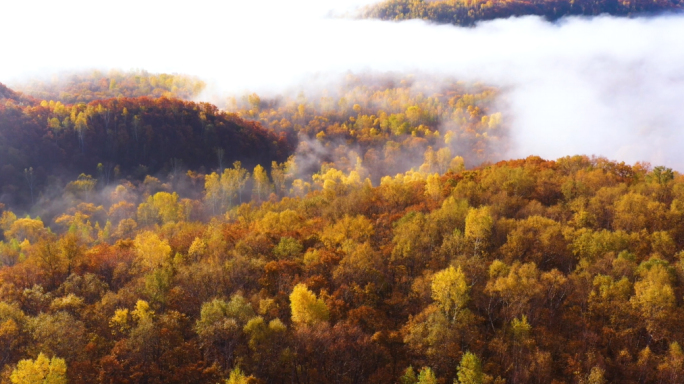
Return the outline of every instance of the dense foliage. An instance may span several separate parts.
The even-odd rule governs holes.
[[[354,171],[348,173],[327,167],[307,181],[295,179],[292,162],[273,165],[270,177],[260,165],[248,173],[237,165],[205,176],[201,196],[181,199],[173,190],[179,178],[198,177],[193,173],[169,176],[168,180],[149,179],[138,187],[124,180],[114,189],[97,186],[90,195],[75,182],[64,193],[69,196],[63,215],[51,222],[3,211],[0,222],[4,238],[0,246],[0,353],[4,383],[31,372],[53,372],[54,382],[147,383],[285,382],[520,383],[646,383],[679,382],[684,374],[682,293],[684,274],[684,177],[666,168],[617,163],[598,158],[575,156],[549,162],[535,157],[438,175],[425,164],[420,170],[383,178],[377,187]],[[237,197],[252,194],[252,202],[240,204]]]
[[[639,14],[681,10],[683,5],[680,0],[631,0],[625,1],[603,0],[598,1],[590,0],[535,0],[531,1],[519,0],[434,0],[386,0],[375,5],[370,6],[363,11],[363,17],[390,20],[423,19],[440,23],[453,24],[463,26],[471,26],[480,21],[517,16],[534,15],[541,16],[550,21],[557,20],[562,17],[575,15],[592,16],[603,14],[608,14],[618,16],[633,16]]]
[[[34,99],[0,85],[0,185],[6,205],[0,204],[0,383],[395,383],[675,383],[684,378],[684,177],[668,168],[576,156],[549,161],[534,157],[490,164],[506,151],[507,135],[496,89],[475,84],[396,77],[351,76],[317,94],[263,98],[255,94],[227,101],[228,114],[211,105],[169,98],[121,97],[74,104]],[[87,87],[75,86],[74,94],[87,93]]]
[[[295,97],[282,96],[266,99],[254,94],[228,100],[227,109],[237,112],[242,118],[258,120],[263,126],[290,136],[297,135],[301,140],[297,154],[299,167],[316,172],[323,163],[333,164],[337,168],[348,172],[363,164],[375,184],[381,177],[406,171],[421,164],[424,152],[430,147],[440,159],[439,171],[446,172],[454,155],[459,155],[467,166],[500,160],[508,150],[508,130],[498,105],[501,101],[498,89],[480,84],[468,84],[449,79],[391,75],[349,74],[341,82],[320,88],[309,97],[303,91]]]
[[[341,82],[322,89],[318,94],[262,98],[255,94],[228,100],[226,107],[237,115],[222,112],[211,104],[186,102],[175,99],[121,98],[91,101],[87,104],[64,104],[58,101],[39,101],[7,89],[5,99],[0,98],[0,167],[1,202],[14,206],[30,207],[31,203],[50,199],[47,187],[83,173],[93,175],[106,185],[116,178],[143,179],[145,175],[173,171],[223,169],[238,159],[249,168],[261,162],[268,170],[272,161],[282,162],[293,152],[298,141],[296,162],[299,174],[308,177],[326,163],[346,172],[356,170],[377,184],[383,176],[396,174],[420,165],[423,155],[427,150],[433,159],[429,165],[439,172],[503,158],[508,144],[506,126],[496,104],[499,100],[497,89],[479,84],[386,75],[350,75]],[[86,84],[71,90],[79,98],[90,91]],[[131,83],[134,73],[120,82]]]
[[[142,177],[182,166],[198,169],[217,165],[217,150],[227,165],[239,159],[250,167],[260,163],[269,164],[273,160],[282,161],[295,149],[285,137],[263,128],[258,124],[221,111],[211,104],[188,102],[177,99],[159,98],[121,98],[93,101],[87,104],[64,104],[60,102],[29,99],[19,93],[7,90],[0,99],[0,201],[10,205],[29,206],[39,200],[39,196],[46,186],[60,184],[60,180],[75,178],[82,173],[94,175],[105,184],[118,177]]]

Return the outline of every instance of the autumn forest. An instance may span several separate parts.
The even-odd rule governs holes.
[[[323,383],[529,383],[679,382],[684,376],[682,305],[684,270],[684,177],[668,168],[641,163],[629,165],[598,157],[576,156],[547,161],[537,157],[497,162],[508,144],[507,125],[497,88],[455,81],[436,83],[414,76],[348,74],[339,84],[316,95],[261,97],[255,93],[224,100],[222,107],[184,100],[201,91],[201,81],[177,75],[151,75],[145,72],[74,74],[62,84],[30,83],[20,92],[2,86],[0,113],[2,211],[0,221],[0,358],[3,383],[32,383],[30,376],[42,374],[49,383]]]
[[[562,98],[534,94],[534,89],[565,93],[584,78],[570,76],[567,84],[529,75],[557,64],[588,73],[604,64],[619,75],[619,64],[600,48],[601,62],[574,62],[574,52],[549,61],[529,47],[530,58],[504,75],[490,69],[468,76],[490,58],[459,67],[461,57],[495,57],[505,48],[476,47],[509,27],[487,23],[484,40],[475,30],[489,20],[533,15],[519,23],[531,36],[539,25],[565,39],[560,26],[568,15],[589,32],[590,16],[611,15],[623,20],[683,10],[681,0],[532,0],[387,0],[359,8],[350,19],[325,13],[325,23],[359,26],[389,25],[406,50],[389,55],[441,58],[418,43],[423,32],[454,57],[426,70],[334,69],[334,75],[309,74],[299,86],[258,86],[243,90],[200,76],[133,69],[75,69],[4,79],[0,85],[0,384],[348,384],[371,383],[414,384],[655,384],[684,382],[684,176],[675,164],[622,161],[640,156],[651,141],[624,146],[616,159],[591,150],[611,147],[610,139],[582,152],[542,158],[543,153],[519,150],[522,140],[546,140],[538,133],[521,136],[521,125],[536,124],[559,135],[552,140],[582,141],[581,133],[605,123],[581,103],[567,103],[570,114],[588,116],[589,127],[562,123],[569,117],[548,106]],[[643,134],[678,142],[667,127],[680,123],[670,109],[644,102],[632,107],[621,95],[639,87],[640,71],[655,70],[637,59],[629,63],[629,79],[606,76],[609,92],[578,92],[578,97],[639,111],[620,120],[606,113],[611,122],[631,124],[629,116],[659,116],[634,123]],[[269,53],[268,68],[304,63],[260,42],[247,50],[230,41],[227,64],[217,52],[190,52],[182,54],[231,72],[231,61],[258,64],[256,49]],[[286,49],[306,57],[319,41],[309,35]],[[363,42],[350,36],[360,51],[337,48],[343,55],[363,57]],[[166,43],[157,40],[136,53],[141,57]],[[260,41],[256,21],[248,40]],[[664,149],[649,159],[672,159]],[[530,99],[533,114],[518,113]],[[457,31],[442,43],[437,36]],[[614,132],[627,135],[630,124]]]

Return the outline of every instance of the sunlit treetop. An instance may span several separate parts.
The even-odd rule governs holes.
[[[197,77],[175,74],[152,74],[142,70],[132,71],[124,71],[112,70],[107,73],[95,70],[90,72],[78,72],[71,74],[54,75],[50,80],[36,79],[24,84],[18,84],[17,89],[38,99],[59,101],[65,104],[80,103],[88,103],[94,100],[125,97],[173,97],[191,101],[205,89],[205,83]]]

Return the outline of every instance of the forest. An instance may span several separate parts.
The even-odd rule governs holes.
[[[51,100],[39,100],[12,90],[0,84],[0,192],[0,202],[25,209],[35,204],[51,200],[50,192],[61,194],[61,187],[81,175],[105,186],[118,177],[132,177],[140,179],[158,172],[176,172],[187,167],[200,171],[206,166],[215,164],[219,152],[227,165],[240,160],[247,166],[254,166],[260,163],[269,164],[273,161],[284,161],[293,151],[293,139],[264,128],[258,124],[219,110],[216,106],[206,103],[196,103],[168,97],[122,97],[72,104]],[[125,94],[137,94],[136,89],[128,90]]]
[[[550,21],[555,21],[567,16],[595,16],[603,14],[632,17],[639,15],[681,11],[683,6],[682,0],[658,0],[654,1],[642,0],[617,1],[611,0],[534,0],[530,1],[522,0],[386,0],[367,7],[361,12],[361,17],[395,21],[411,19],[421,19],[443,24],[452,24],[460,26],[474,26],[477,22],[497,19],[533,15],[540,16]]]
[[[466,83],[451,79],[438,79],[426,76],[358,73],[349,73],[338,83],[326,86],[308,96],[303,92],[293,95],[280,95],[262,99],[258,94],[248,94],[239,98],[233,97],[226,100],[224,107],[245,119],[258,121],[265,127],[285,136],[299,138],[296,156],[300,168],[306,168],[307,175],[317,172],[325,162],[347,172],[363,165],[371,180],[376,184],[384,176],[398,174],[421,165],[424,152],[430,148],[439,159],[439,170],[443,173],[452,166],[451,162],[457,154],[459,161],[468,166],[501,159],[508,148],[508,131],[501,110],[505,106],[499,89],[479,83]]]
[[[439,86],[414,76],[350,75],[319,93],[262,97],[254,93],[228,99],[223,107],[177,99],[184,94],[158,95],[132,72],[117,78],[117,97],[93,100],[94,84],[111,84],[114,76],[82,75],[69,88],[69,98],[41,100],[40,94],[62,95],[46,85],[15,91],[0,85],[0,141],[2,201],[0,205],[0,383],[454,383],[676,383],[684,379],[684,187],[684,176],[666,167],[626,163],[579,155],[550,160],[534,157],[501,162],[509,137],[499,89],[444,79]],[[148,75],[158,79],[175,75]]]

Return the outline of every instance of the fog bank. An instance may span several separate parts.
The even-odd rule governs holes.
[[[173,72],[199,76],[212,85],[204,98],[248,91],[273,94],[295,87],[316,87],[312,76],[325,82],[349,71],[386,71],[430,73],[500,86],[505,90],[505,115],[512,129],[511,157],[538,155],[549,159],[574,154],[594,154],[629,162],[647,161],[684,171],[684,152],[678,148],[684,143],[684,43],[684,15],[629,19],[607,17],[566,19],[553,25],[535,17],[491,21],[472,28],[437,25],[415,20],[398,23],[330,17],[350,10],[362,0],[322,1],[317,0],[228,2],[195,1],[191,3],[114,1],[96,3],[72,0],[58,3],[53,2],[5,5],[9,16],[0,26],[3,36],[18,36],[3,43],[3,58],[0,62],[0,82],[15,84],[25,78],[55,71],[94,68],[144,69],[153,72]]]

